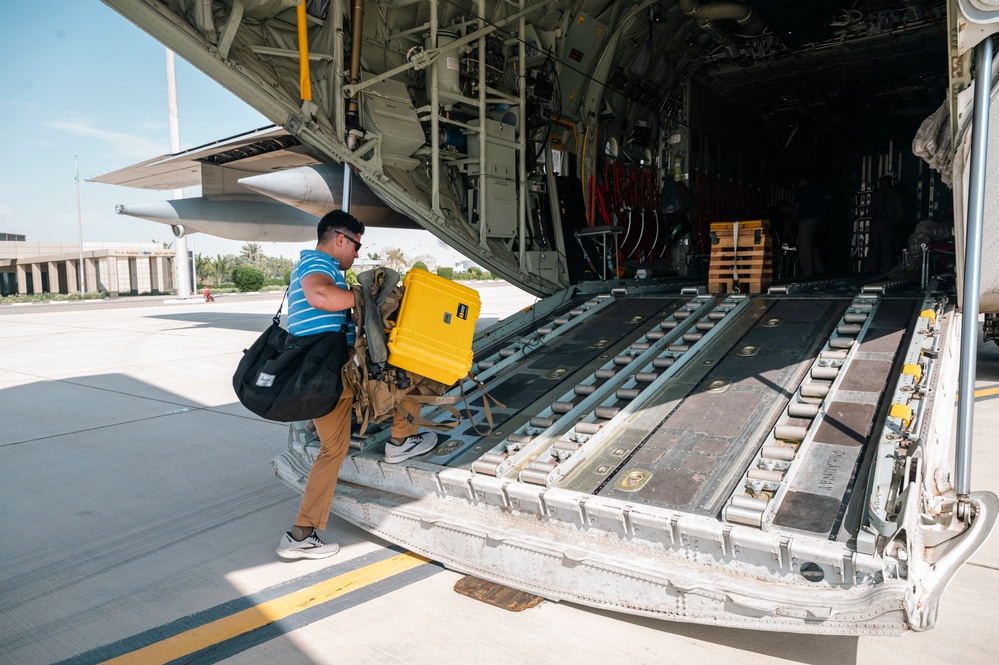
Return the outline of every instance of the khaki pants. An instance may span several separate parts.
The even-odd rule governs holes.
[[[325,530],[328,519],[340,468],[349,448],[352,412],[353,393],[346,384],[337,404],[331,413],[313,420],[320,442],[320,451],[309,472],[299,513],[294,522],[295,526]],[[419,427],[406,419],[407,414],[419,416],[420,404],[412,400],[402,399],[393,418],[392,437],[403,438],[417,434]]]

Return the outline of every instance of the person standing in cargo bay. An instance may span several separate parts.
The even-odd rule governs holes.
[[[356,330],[350,316],[354,301],[354,295],[347,282],[345,273],[353,264],[360,251],[364,225],[347,212],[336,210],[323,217],[317,227],[318,242],[315,250],[303,250],[299,261],[292,273],[288,293],[288,331],[294,335],[303,336],[341,329],[345,323],[348,327],[347,341],[352,347]],[[299,512],[290,531],[283,534],[276,553],[283,558],[319,559],[334,555],[339,551],[339,544],[323,542],[315,532],[326,527],[341,465],[349,449],[353,394],[346,383],[337,404],[329,414],[312,420],[320,440],[320,451],[309,472]],[[386,461],[397,462],[425,452],[436,446],[436,435],[424,436],[416,434],[416,427],[402,415],[393,422],[393,441],[386,445]],[[399,406],[408,413],[419,412],[419,404],[405,399]]]
[[[870,208],[870,237],[865,264],[866,273],[874,273],[886,271],[892,268],[896,228],[902,219],[904,210],[901,197],[892,189],[893,181],[891,176],[885,175],[878,180],[878,191],[872,196]]]
[[[823,188],[806,177],[802,176],[799,180],[794,209],[797,220],[797,245],[799,264],[803,277],[811,277],[822,273],[823,269],[817,245],[817,240],[822,214],[823,204],[828,198]]]

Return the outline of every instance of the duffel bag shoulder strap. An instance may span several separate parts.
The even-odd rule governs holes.
[[[481,393],[486,417],[489,426],[485,432],[480,431],[473,418],[468,403],[463,381],[459,383],[462,398],[464,401],[466,411],[473,429],[479,436],[485,436],[492,433],[494,426],[491,412],[490,401],[498,408],[504,408],[506,407],[487,392],[483,383],[470,371],[466,378],[476,383],[477,390]]]

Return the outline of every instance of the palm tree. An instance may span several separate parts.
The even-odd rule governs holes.
[[[214,267],[213,262],[210,258],[206,257],[201,254],[197,254],[195,258],[195,269],[197,280],[200,282],[207,282],[211,280],[214,274]]]
[[[214,273],[216,284],[221,285],[227,280],[231,280],[231,273],[234,266],[234,257],[231,255],[225,255],[217,254],[214,264]]]
[[[263,252],[261,246],[257,243],[246,242],[241,248],[241,256],[251,263],[257,263],[263,256]]]
[[[384,261],[385,265],[390,268],[399,271],[403,271],[407,266],[407,260],[402,250],[398,248],[387,248],[385,251],[386,257]]]

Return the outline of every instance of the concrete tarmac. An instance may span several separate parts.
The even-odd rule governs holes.
[[[280,293],[168,304],[162,298],[0,308],[0,664],[129,662],[270,663],[574,663],[836,663],[995,663],[993,631],[999,624],[999,541],[994,535],[956,576],[945,595],[937,628],[896,638],[808,636],[718,628],[612,614],[566,603],[545,602],[521,612],[509,612],[453,592],[462,575],[419,560],[335,518],[324,535],[342,545],[341,553],[327,560],[287,562],[276,557],[275,547],[297,512],[299,496],[274,477],[269,463],[287,444],[287,426],[258,419],[236,402],[229,381],[242,352],[268,324],[280,300]],[[972,488],[999,491],[999,349],[992,343],[979,349]],[[481,323],[487,324],[532,303],[534,298],[504,283],[483,283]]]

